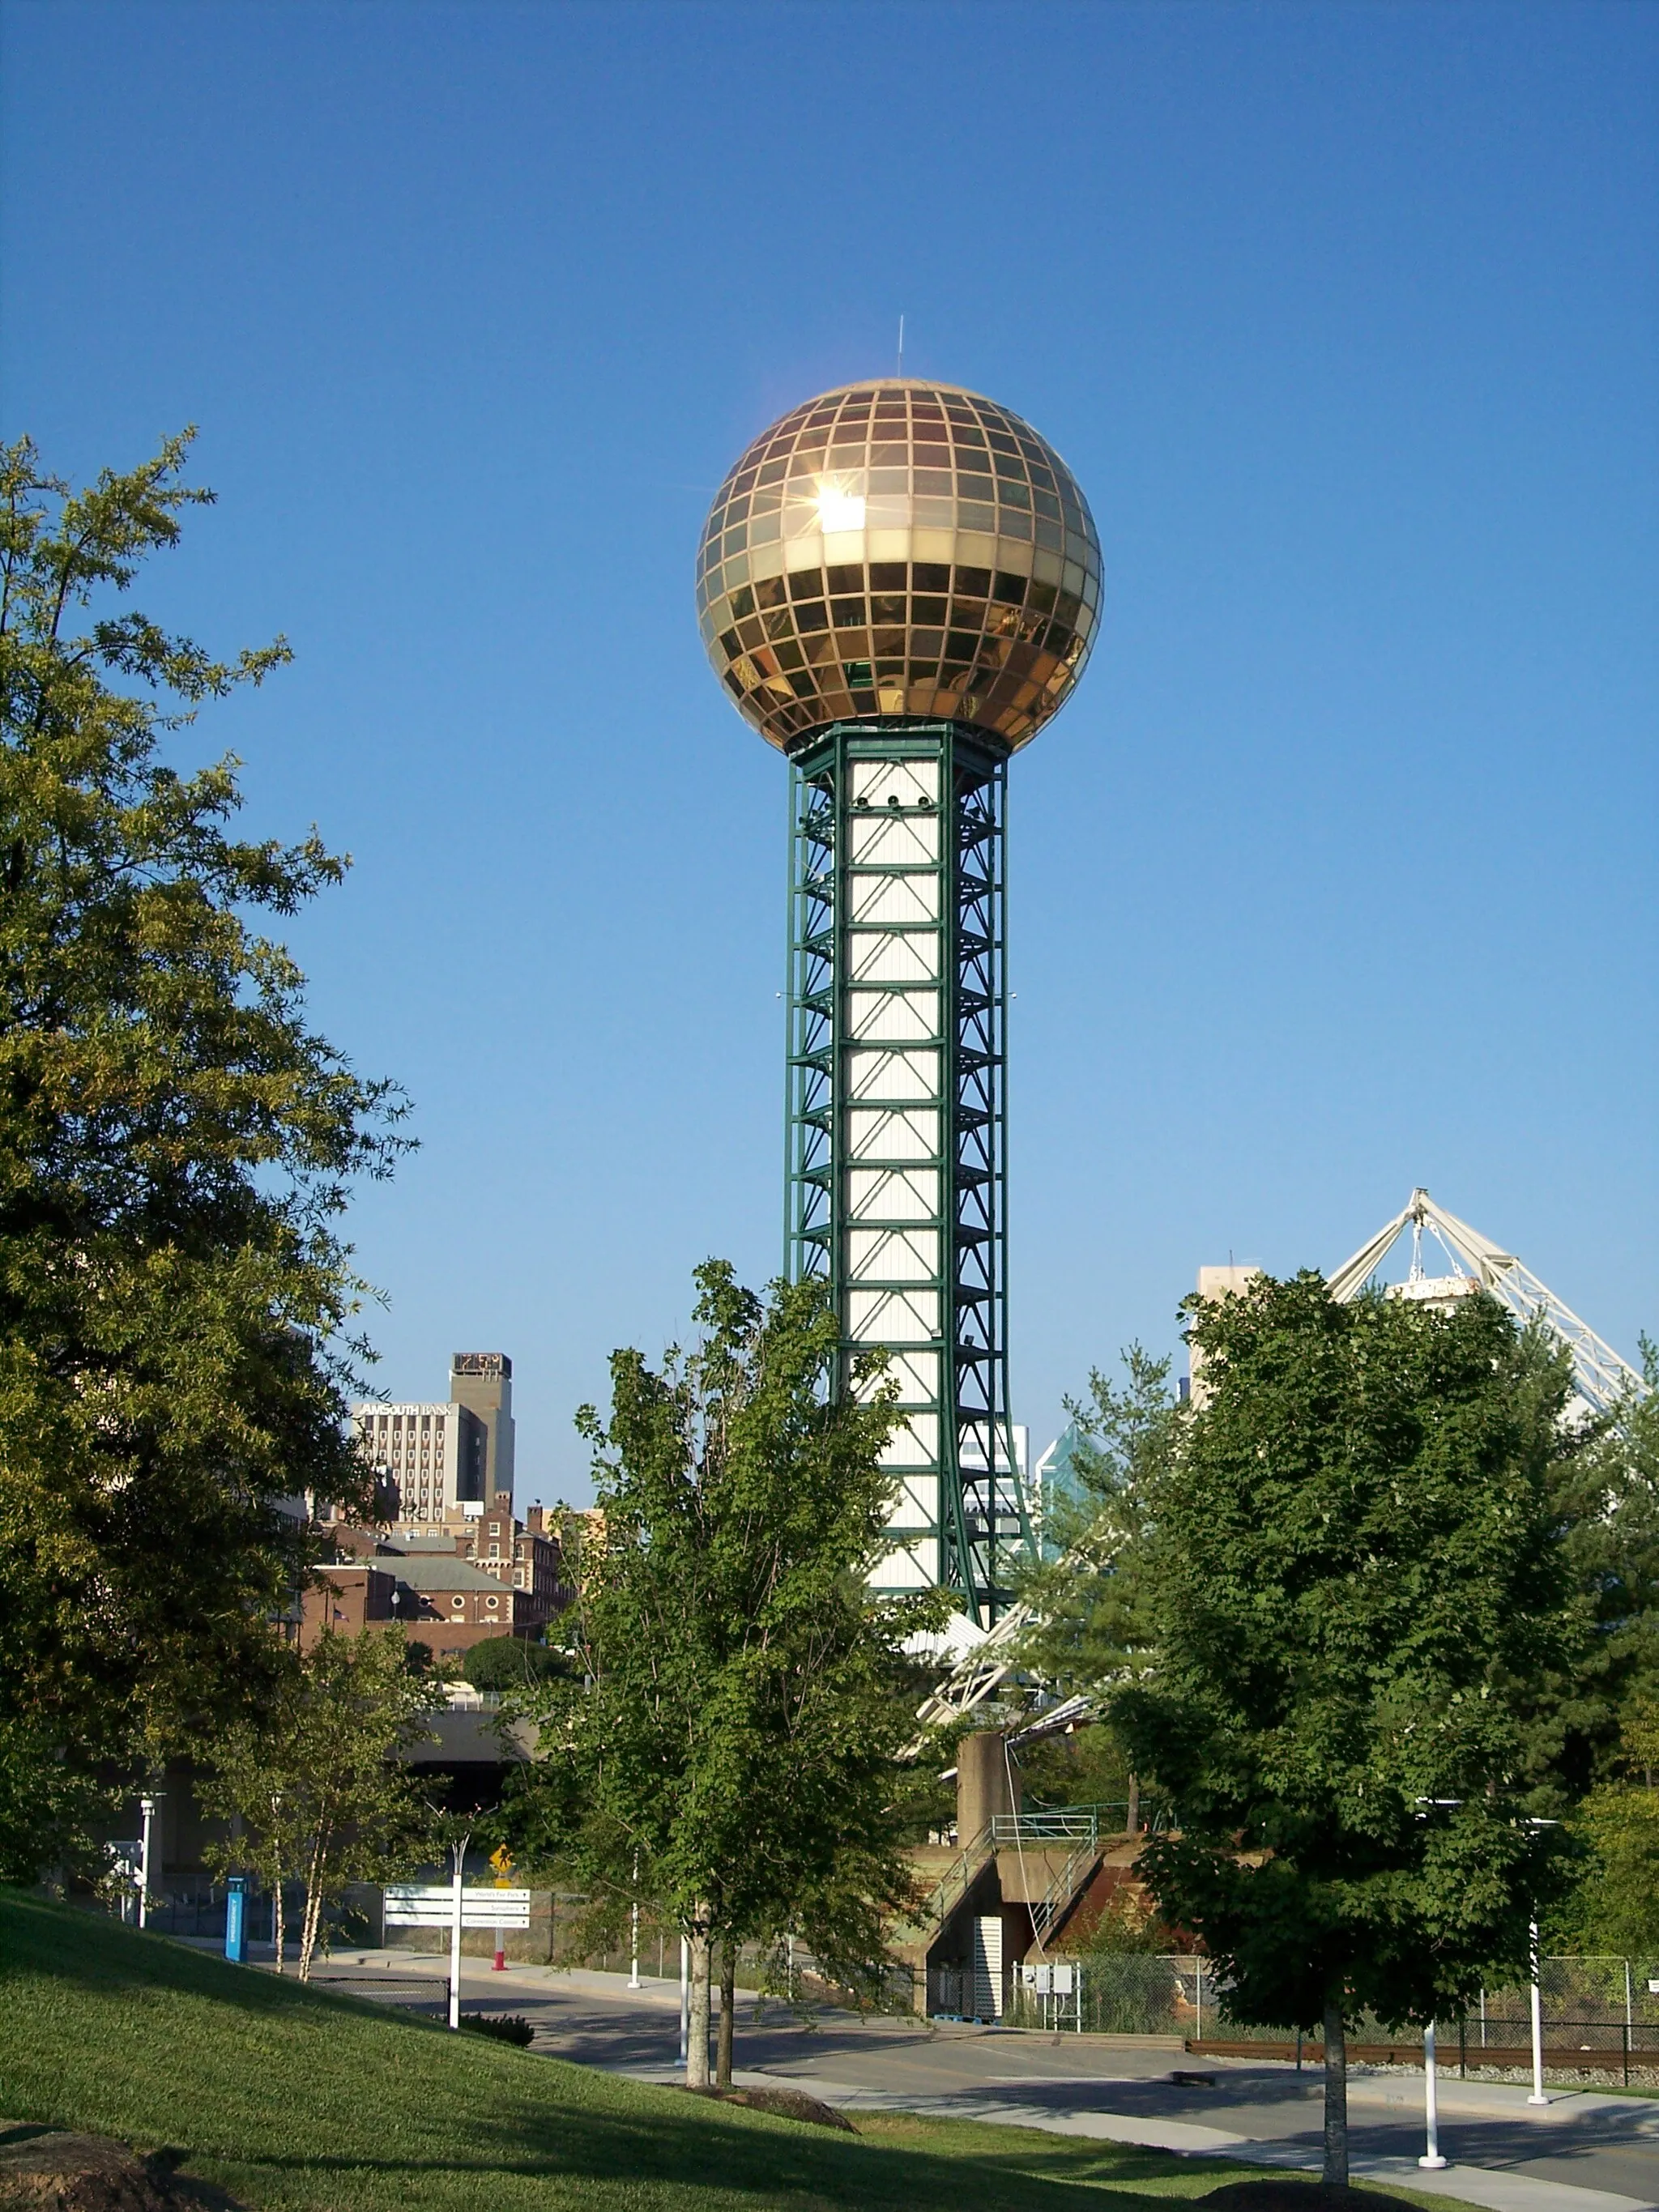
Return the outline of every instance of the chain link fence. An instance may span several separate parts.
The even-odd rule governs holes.
[[[1196,2023],[1212,2012],[1216,1995],[1204,1960],[1164,1954],[1124,1953],[1028,1961],[1014,1970],[1002,2015],[1006,2025],[1091,2033],[1188,2036],[1200,2033]]]
[[[1162,2035],[1278,2057],[1322,2057],[1317,2039],[1291,2028],[1240,2021],[1230,2011],[1227,1985],[1207,1959],[1167,1954],[1096,1954],[1029,1962],[1013,1970],[1001,2017],[1006,2025],[1091,2033]],[[1540,2034],[1547,2072],[1639,2082],[1659,2081],[1659,1961],[1608,1957],[1549,1957],[1540,1961]],[[1468,2074],[1526,2075],[1531,2065],[1530,1986],[1524,1983],[1482,1990],[1465,2015],[1437,2023],[1441,2064]],[[1420,2063],[1420,2033],[1390,2028],[1367,2014],[1348,2023],[1348,2050],[1358,2063]],[[971,1977],[937,1971],[929,1977],[929,2010],[959,2017],[973,2017]]]

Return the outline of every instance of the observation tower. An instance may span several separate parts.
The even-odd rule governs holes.
[[[1028,1534],[1009,1414],[1006,1361],[1004,830],[1006,764],[1070,696],[1099,618],[1099,542],[1084,495],[1058,454],[1018,416],[977,394],[932,382],[883,379],[842,386],[795,408],[753,441],[725,478],[705,524],[697,564],[697,610],[710,659],[741,714],[790,763],[790,852],[786,1271],[828,1279],[847,1352],[886,1347],[904,1417],[887,1451],[898,1485],[890,1552],[872,1578],[884,1590],[948,1587],[981,1628],[1008,1603],[1009,1568]]]

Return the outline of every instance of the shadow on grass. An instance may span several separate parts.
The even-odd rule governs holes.
[[[115,2136],[146,2148],[165,2141],[188,2145],[188,2166],[256,2206],[368,2212],[551,2212],[551,2207],[630,2208],[892,2207],[897,2212],[958,2212],[965,2197],[985,2212],[1036,2212],[1100,2204],[1100,2180],[1131,2181],[1109,2203],[1152,2203],[1132,2187],[1156,2167],[1142,2153],[1111,2171],[1105,2147],[973,2128],[974,2146],[922,2121],[908,2144],[878,2129],[860,2141],[665,2090],[446,2030],[362,2000],[280,1980],[70,1909],[0,1892],[0,2000],[20,2028],[4,2057],[0,2107],[15,2118]]]

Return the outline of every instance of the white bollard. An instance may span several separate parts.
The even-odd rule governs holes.
[[[1448,2161],[1439,2152],[1437,2136],[1437,2079],[1435,2023],[1431,2021],[1424,2029],[1424,2039],[1426,2151],[1418,2160],[1419,2167],[1429,2170],[1443,2170]]]
[[[689,2052],[690,2006],[689,1945],[684,1935],[681,1940],[680,1979],[680,2061],[683,2065],[686,2063]]]

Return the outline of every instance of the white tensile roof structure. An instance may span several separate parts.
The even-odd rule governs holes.
[[[1650,1388],[1642,1376],[1513,1255],[1435,1203],[1425,1188],[1414,1188],[1407,1206],[1328,1277],[1329,1293],[1337,1302],[1348,1303],[1376,1279],[1378,1269],[1408,1229],[1413,1237],[1412,1262],[1406,1281],[1389,1287],[1390,1295],[1437,1304],[1484,1290],[1501,1300],[1523,1327],[1538,1321],[1572,1358],[1576,1389],[1587,1408],[1601,1413],[1632,1396],[1645,1396]],[[917,1711],[924,1730],[963,1717],[995,1695],[1012,1670],[1012,1654],[1034,1620],[1030,1607],[1012,1607],[988,1632],[957,1639],[940,1638],[942,1658],[955,1641],[955,1664]],[[1046,1735],[1090,1717],[1090,1699],[1076,1696],[1034,1720],[1022,1737]],[[1450,1264],[1450,1273],[1430,1275],[1423,1265],[1423,1237],[1427,1231]]]
[[[1604,1412],[1627,1394],[1646,1395],[1644,1379],[1512,1254],[1434,1203],[1426,1189],[1414,1188],[1407,1206],[1329,1277],[1332,1298],[1347,1303],[1367,1284],[1407,1228],[1413,1237],[1411,1270],[1405,1282],[1395,1287],[1395,1295],[1434,1302],[1484,1289],[1504,1303],[1523,1326],[1538,1321],[1571,1353],[1578,1395],[1596,1412]],[[1422,1239],[1427,1230],[1452,1264],[1450,1275],[1430,1276],[1422,1265]]]

